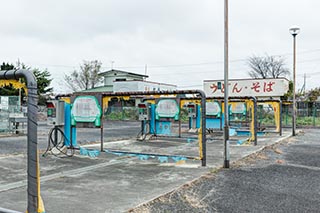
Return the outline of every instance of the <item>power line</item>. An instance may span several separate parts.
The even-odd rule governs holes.
[[[312,59],[308,60],[305,60],[297,62],[301,64],[302,63],[303,63],[316,61],[320,62],[320,59]]]
[[[201,66],[219,64],[223,64],[223,61],[216,61],[212,62],[193,63],[187,64],[179,64],[159,65],[148,65],[148,68],[161,68],[180,67],[184,67]],[[71,65],[51,64],[35,64],[33,66],[55,67],[56,67],[77,69],[75,68],[81,66],[79,65]],[[144,69],[146,65],[142,65],[140,66],[117,66],[117,69],[128,69],[139,68]],[[318,52],[320,51],[320,49],[315,49],[311,50],[299,51],[298,54],[305,54],[309,53]],[[247,61],[247,59],[235,59],[228,62],[232,63],[243,62]],[[319,60],[320,62],[320,59],[313,59],[309,60],[299,61],[297,62],[299,63],[311,62]],[[284,53],[286,54],[270,55],[279,57],[283,56],[292,55],[292,53]],[[103,69],[110,69],[110,66],[102,66]]]

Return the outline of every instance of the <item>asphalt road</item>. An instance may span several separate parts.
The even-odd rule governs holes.
[[[297,136],[270,148],[264,150],[258,154],[254,154],[232,165],[232,169],[223,169],[209,173],[201,178],[187,184],[174,191],[131,210],[133,212],[300,212],[320,212],[320,131],[316,129],[306,129]]]
[[[200,160],[177,161],[170,157],[165,162],[156,157],[151,157],[146,160],[140,156],[130,155],[120,156],[109,153],[102,153],[96,158],[82,155],[77,151],[73,157],[47,155],[46,157],[40,156],[41,192],[47,212],[124,212],[142,203],[178,188],[182,185],[195,179],[222,165],[223,145],[222,140],[210,138],[207,142],[207,167],[201,167]],[[4,153],[3,147],[10,147],[6,154],[0,154],[0,207],[11,209],[24,212],[27,205],[27,168],[26,141],[22,141],[22,137],[5,137],[0,140],[0,150]],[[120,122],[104,126],[106,135],[105,140],[105,148],[141,153],[153,153],[168,155],[199,156],[199,143],[197,139],[191,139],[187,137],[174,140],[167,138],[156,138],[147,142],[136,141],[132,136],[136,136],[136,130],[139,130],[139,123],[125,122]],[[273,134],[259,137],[257,146],[246,144],[241,146],[231,143],[230,148],[230,159],[234,162],[260,150],[264,147],[285,139],[290,134],[287,130],[283,135]],[[95,137],[100,138],[97,129],[79,129],[78,139],[82,148],[99,149],[100,143],[89,143],[95,141]],[[48,126],[40,126],[38,134],[39,147],[45,147],[47,139]],[[123,136],[132,138],[129,140],[118,140]],[[117,141],[111,141],[113,133]],[[179,205],[173,207],[173,211],[179,209]],[[191,209],[187,208],[186,213]]]
[[[139,132],[140,128],[140,122],[126,121],[105,121],[104,124],[104,134],[103,134],[105,142],[133,138],[135,138]],[[13,135],[9,136],[3,135],[0,138],[0,155],[14,154],[21,153],[26,153],[27,147],[27,135]],[[80,128],[77,131],[77,144],[84,144],[101,141],[101,134],[100,129]],[[40,150],[46,150],[48,143],[48,136],[50,129],[53,127],[42,122],[42,124],[38,124],[38,146]]]

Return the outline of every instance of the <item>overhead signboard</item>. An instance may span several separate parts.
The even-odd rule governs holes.
[[[77,122],[92,123],[94,122],[95,126],[100,126],[101,122],[101,118],[102,112],[101,107],[96,97],[92,96],[80,96],[76,97],[72,105],[71,114],[71,124],[75,126]]]
[[[255,97],[276,97],[283,96],[289,89],[289,81],[284,78],[278,78],[274,79],[247,79],[229,80],[229,96],[236,97],[254,96]],[[204,91],[207,97],[224,97],[224,90],[225,86],[223,80],[204,80]],[[219,87],[221,83],[221,88]]]

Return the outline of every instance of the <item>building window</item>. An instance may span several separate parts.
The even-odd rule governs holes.
[[[126,79],[124,78],[118,78],[120,79],[115,79],[115,81],[126,81]]]

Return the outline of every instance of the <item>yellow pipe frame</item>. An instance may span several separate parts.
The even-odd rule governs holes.
[[[19,80],[0,80],[0,87],[8,86],[12,85],[15,89],[24,89],[24,90],[27,95],[28,90],[27,92],[27,88],[25,84],[20,82]]]
[[[71,102],[70,97],[61,97],[60,100],[64,101],[66,103],[70,104]]]
[[[255,113],[254,108],[254,104],[253,100],[245,100],[246,105],[247,109],[248,112],[250,109],[251,114],[251,118],[250,131],[251,135],[249,139],[248,140],[249,143],[252,143],[250,142],[255,140],[254,127],[254,121],[255,123],[254,119],[255,119],[254,115]]]
[[[274,112],[274,116],[276,128],[276,131],[279,132],[280,130],[280,118],[281,114],[280,109],[280,102],[278,101],[270,101],[266,102],[263,102],[263,104],[268,104],[272,106]]]
[[[108,102],[113,98],[118,98],[119,101],[122,97],[123,100],[129,100],[130,98],[130,96],[109,96],[105,95],[107,96],[102,96],[102,104],[103,110],[108,107]],[[199,157],[193,158],[197,160],[201,160],[203,159],[202,148],[203,150],[202,133],[202,121],[198,132],[199,148]],[[180,102],[180,110],[184,104],[189,103],[201,104],[201,100],[183,100],[183,98]],[[152,100],[147,100],[148,103],[155,104],[155,99],[157,99],[168,97],[172,97],[172,95],[154,95],[151,97],[155,98]],[[201,107],[200,110],[202,110]],[[176,95],[175,96],[176,98]]]

